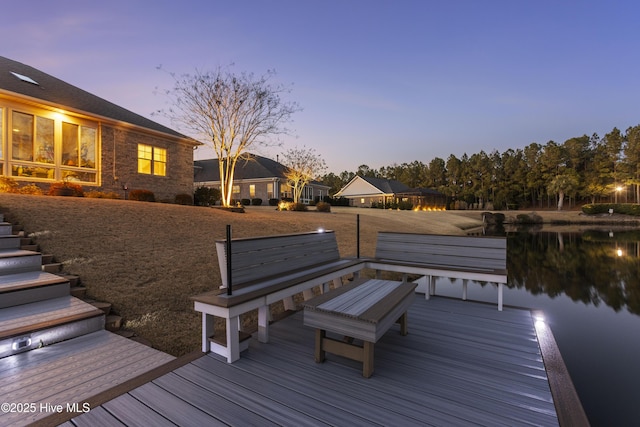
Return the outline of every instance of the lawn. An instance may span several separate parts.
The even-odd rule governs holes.
[[[40,247],[43,253],[54,254],[56,261],[63,263],[65,272],[79,275],[83,285],[88,288],[88,298],[110,302],[115,312],[123,317],[125,326],[152,343],[154,347],[178,357],[200,347],[200,318],[194,311],[189,297],[220,286],[220,278],[214,241],[225,237],[226,224],[231,224],[234,237],[243,237],[311,231],[321,228],[335,230],[341,255],[356,256],[356,216],[360,214],[360,243],[362,256],[373,256],[376,234],[378,230],[452,234],[463,234],[470,229],[481,225],[480,211],[421,212],[347,208],[334,208],[331,213],[309,212],[281,212],[269,207],[248,207],[245,213],[236,213],[210,208],[118,200],[64,197],[0,194],[0,209],[9,221],[22,224],[25,230]],[[578,216],[577,211],[566,215]]]

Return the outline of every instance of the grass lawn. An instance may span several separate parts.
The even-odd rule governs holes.
[[[195,313],[189,297],[221,285],[214,240],[225,238],[226,225],[231,223],[234,237],[243,237],[312,231],[321,228],[335,230],[341,254],[345,256],[356,256],[356,214],[360,214],[361,256],[373,256],[376,234],[379,230],[448,234],[465,234],[465,230],[481,226],[481,212],[475,211],[421,212],[347,208],[334,208],[331,213],[307,212],[280,212],[271,207],[248,207],[245,213],[235,213],[209,208],[119,200],[64,197],[0,194],[0,210],[8,221],[22,224],[25,230],[40,247],[43,253],[54,254],[56,261],[64,263],[64,271],[80,276],[89,298],[112,303],[114,311],[124,318],[125,326],[151,342],[154,347],[178,357],[200,347],[201,317]],[[578,212],[548,212],[549,218],[578,218]]]

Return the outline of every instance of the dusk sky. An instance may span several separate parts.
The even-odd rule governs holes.
[[[363,163],[373,168],[417,160],[427,163],[434,158],[520,148],[532,143],[562,142],[571,137],[597,133],[602,136],[616,126],[622,130],[640,124],[640,4],[637,0],[621,1],[472,0],[412,1],[349,0],[175,1],[112,0],[103,2],[63,0],[33,0],[29,2],[4,2],[0,23],[3,45],[0,55],[27,64],[128,109],[174,128],[167,120],[150,113],[165,107],[166,99],[155,91],[172,88],[171,76],[156,67],[180,74],[235,64],[232,71],[260,74],[275,68],[277,82],[293,85],[288,100],[297,102],[304,110],[293,115],[294,136],[281,138],[283,146],[251,151],[271,157],[297,145],[315,149],[327,162],[328,172],[355,171]],[[198,150],[195,158],[213,157],[210,151]]]

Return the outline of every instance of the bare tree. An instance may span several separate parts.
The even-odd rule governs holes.
[[[292,187],[293,198],[295,203],[299,202],[303,193],[304,187],[312,180],[320,176],[326,170],[326,164],[320,155],[312,148],[300,148],[296,147],[286,151],[282,156],[282,164],[286,167],[285,176],[289,185]]]
[[[211,72],[199,72],[178,76],[171,74],[174,79],[174,87],[166,93],[170,100],[171,108],[163,113],[197,139],[202,140],[214,150],[219,160],[221,202],[223,206],[230,206],[233,187],[234,172],[238,159],[254,145],[267,145],[272,142],[270,138],[279,134],[287,134],[288,130],[283,126],[290,121],[292,113],[301,110],[296,102],[285,102],[280,95],[290,92],[288,88],[280,84],[275,84],[270,81],[276,72],[270,71],[257,78],[251,73],[234,74],[227,68],[219,68]]]

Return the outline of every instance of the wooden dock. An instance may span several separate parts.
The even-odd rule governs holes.
[[[396,324],[377,342],[375,371],[371,379],[362,378],[361,364],[330,354],[325,364],[314,363],[314,329],[303,326],[301,312],[272,325],[270,343],[264,345],[252,338],[249,349],[232,365],[218,356],[209,353],[66,422],[65,426],[102,425],[171,425],[190,426],[213,425],[276,425],[307,426],[330,425],[349,426],[398,425],[469,426],[558,425],[559,421],[531,311],[507,307],[499,313],[493,305],[436,297],[427,301],[418,294],[409,312],[409,335],[402,337]]]

